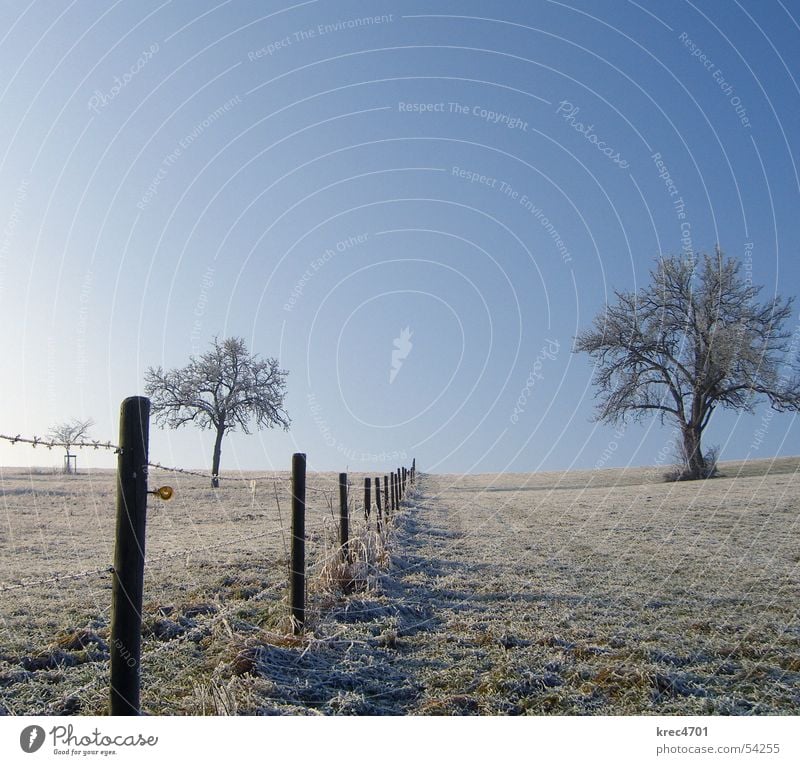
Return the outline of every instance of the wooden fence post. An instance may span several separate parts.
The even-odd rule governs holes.
[[[306,455],[302,453],[294,453],[292,460],[292,534],[291,557],[290,596],[292,625],[295,634],[301,634],[304,628],[305,616],[305,535]]]
[[[415,458],[412,459],[411,474],[411,478],[412,484],[415,483],[416,477],[416,471]]]
[[[382,534],[382,523],[383,517],[381,496],[380,477],[376,477],[375,480],[376,501],[377,513],[376,517],[378,534]]]
[[[393,472],[390,474],[391,488],[390,486],[391,494],[391,502],[392,512],[395,513],[397,509],[396,486],[395,478],[395,474]]]
[[[340,516],[340,543],[343,562],[347,563],[349,560],[349,528],[347,478],[347,473],[339,473],[339,480]]]
[[[121,403],[116,503],[116,535],[112,590],[110,665],[111,682],[110,695],[110,715],[138,715],[140,711],[141,639],[143,586],[147,497],[147,466],[148,460],[150,399],[140,396],[127,398]]]
[[[386,512],[387,518],[390,514],[389,495],[389,480],[388,475],[384,475],[384,480],[383,484],[384,490],[384,507],[386,508]]]
[[[371,511],[371,479],[368,477],[364,479],[364,505],[365,519],[368,524]]]

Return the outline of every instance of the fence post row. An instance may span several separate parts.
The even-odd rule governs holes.
[[[343,562],[348,562],[349,558],[349,527],[347,473],[339,473],[339,480],[340,514],[340,543],[342,554]]]
[[[110,666],[110,715],[138,715],[140,710],[141,638],[147,495],[147,466],[148,460],[150,399],[136,396],[127,398],[121,403],[119,445],[117,465],[116,534],[112,590]]]
[[[141,640],[147,494],[150,400],[144,396],[127,397],[121,404],[118,458],[117,465],[116,536],[112,588],[110,714],[115,715],[140,715]],[[306,454],[294,453],[292,460],[292,536],[290,570],[290,594],[291,616],[294,634],[302,634],[305,623],[305,521],[306,499]],[[406,490],[407,480],[413,486],[416,480],[416,460],[412,459],[411,469],[403,467],[383,476],[383,502],[381,496],[381,478],[375,477],[378,533],[382,531],[383,521],[398,509]],[[339,473],[340,518],[339,531],[343,562],[350,560],[347,473]],[[364,480],[364,511],[367,524],[371,513],[371,479],[367,476]]]
[[[305,541],[306,477],[306,455],[302,453],[294,453],[292,461],[292,533],[290,593],[291,613],[294,634],[299,634],[303,632],[305,620]]]

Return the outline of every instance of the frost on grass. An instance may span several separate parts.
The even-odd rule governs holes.
[[[662,484],[659,471],[609,471],[541,475],[426,476],[384,539],[354,511],[352,556],[344,560],[336,544],[334,504],[321,498],[312,508],[309,523],[309,603],[306,635],[294,636],[287,618],[286,495],[236,488],[211,491],[186,479],[169,511],[158,505],[149,513],[143,656],[143,707],[149,714],[456,714],[797,714],[800,709],[800,586],[796,575],[800,549],[789,529],[796,528],[800,504],[797,459],[761,464],[721,465],[722,477],[706,483]],[[9,714],[104,714],[107,699],[110,581],[103,576],[0,594],[0,711]],[[2,481],[11,511],[0,534],[1,582],[13,581],[26,568],[32,579],[101,566],[108,560],[113,524],[113,476],[91,476],[89,485],[41,475]],[[319,486],[334,485],[335,476],[318,476]]]

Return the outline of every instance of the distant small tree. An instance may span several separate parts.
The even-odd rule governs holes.
[[[791,314],[792,298],[775,297],[762,304],[756,301],[761,289],[740,276],[740,262],[725,258],[718,247],[714,256],[668,257],[659,260],[651,276],[651,283],[638,292],[616,292],[616,301],[595,317],[592,327],[576,336],[575,351],[588,353],[595,363],[595,383],[598,388],[598,421],[614,422],[653,414],[676,421],[681,430],[684,468],[678,477],[693,479],[707,477],[711,471],[701,446],[702,435],[717,407],[752,412],[755,401],[766,398],[776,411],[800,411],[800,368],[796,346],[783,326]]]
[[[59,445],[65,448],[66,453],[64,471],[66,473],[71,473],[71,469],[70,458],[72,457],[71,450],[72,446],[82,442],[87,438],[89,429],[96,423],[90,418],[85,420],[72,419],[71,421],[58,424],[51,427],[48,432],[48,437]]]
[[[244,340],[236,337],[219,340],[215,337],[210,351],[197,358],[191,357],[188,365],[182,368],[164,371],[161,367],[149,368],[145,375],[146,393],[151,399],[155,420],[174,429],[193,422],[202,429],[214,429],[215,435],[212,469],[212,487],[218,487],[222,440],[226,432],[239,429],[248,434],[251,421],[259,428],[277,426],[288,430],[290,419],[284,407],[287,372],[279,368],[277,360],[272,358],[262,360],[248,352]]]

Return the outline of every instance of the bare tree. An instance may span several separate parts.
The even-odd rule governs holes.
[[[661,258],[651,276],[651,283],[638,292],[615,292],[616,302],[595,317],[592,327],[576,336],[575,351],[588,353],[595,363],[595,383],[598,388],[598,420],[608,422],[655,415],[676,420],[681,430],[685,467],[681,478],[706,478],[709,471],[701,446],[702,435],[717,407],[752,412],[755,403],[766,398],[774,409],[781,411],[800,411],[800,365],[797,354],[797,340],[783,328],[791,314],[792,298],[775,297],[762,304],[756,301],[761,289],[740,275],[741,263],[725,257],[718,247],[714,255]]]
[[[212,487],[218,487],[222,439],[225,433],[240,428],[245,433],[249,433],[249,422],[254,421],[257,428],[279,426],[287,430],[291,421],[284,407],[286,371],[279,369],[277,360],[270,358],[263,360],[249,353],[243,339],[234,337],[220,341],[215,337],[210,351],[197,358],[191,357],[188,365],[182,368],[165,371],[160,367],[148,369],[145,377],[147,394],[151,399],[153,413],[158,423],[176,428],[191,422],[203,429],[214,429],[215,435],[212,469]]]
[[[90,418],[84,420],[72,419],[71,421],[58,424],[51,427],[48,432],[48,436],[60,446],[65,447],[66,455],[64,470],[65,473],[71,473],[70,457],[72,457],[71,450],[72,446],[82,442],[87,438],[89,429],[96,423]]]

